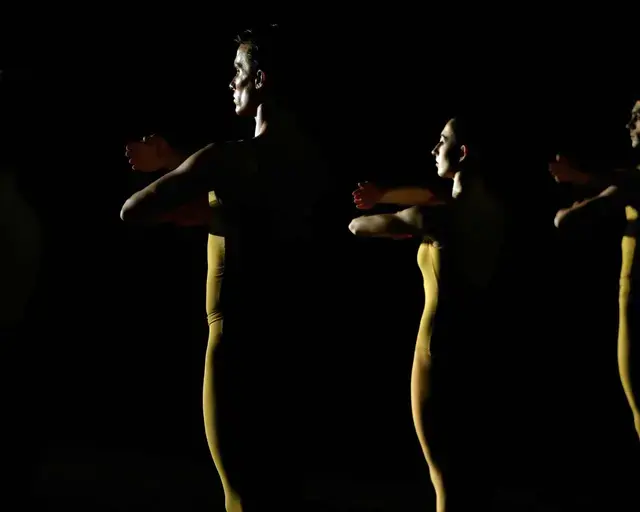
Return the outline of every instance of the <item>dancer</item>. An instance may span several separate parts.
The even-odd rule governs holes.
[[[636,249],[638,229],[638,211],[640,203],[640,164],[637,168],[621,170],[600,176],[590,175],[576,168],[559,156],[556,162],[550,166],[550,171],[558,181],[577,183],[590,183],[594,188],[599,186],[602,191],[596,196],[577,203],[558,212],[555,221],[557,227],[571,233],[590,231],[594,226],[622,214],[626,220],[622,236],[622,263],[620,275],[618,348],[618,363],[620,378],[632,414],[636,432],[640,438],[640,332],[635,320],[640,316],[640,305],[633,290],[637,287],[638,250]],[[634,104],[627,127],[636,157],[640,149],[640,100]]]
[[[239,37],[235,62],[236,74],[230,85],[237,115],[255,117],[255,133],[252,139],[212,144],[190,156],[171,171],[128,199],[120,213],[123,221],[154,223],[175,220],[179,207],[190,214],[207,210],[193,206],[193,200],[213,209],[216,236],[209,236],[209,263],[207,309],[210,327],[203,397],[207,439],[224,488],[227,512],[275,509],[300,510],[298,478],[301,472],[295,457],[303,455],[304,404],[295,404],[305,363],[299,360],[300,335],[313,317],[313,311],[303,299],[306,286],[313,287],[308,269],[313,231],[313,215],[323,191],[323,173],[317,150],[296,124],[295,118],[280,100],[288,83],[279,62],[291,67],[274,26],[264,31],[247,31]],[[212,190],[216,200],[206,204],[205,195]],[[303,198],[295,191],[309,183]],[[303,341],[310,343],[312,332]]]
[[[503,396],[494,363],[506,341],[505,317],[514,312],[507,307],[509,286],[504,286],[511,278],[508,246],[509,224],[505,216],[509,206],[495,185],[500,179],[499,169],[489,167],[483,153],[487,143],[482,139],[483,127],[463,117],[455,117],[447,123],[433,152],[440,177],[452,180],[451,198],[444,198],[430,190],[409,187],[383,191],[370,184],[361,185],[353,195],[358,208],[367,208],[378,202],[393,202],[401,204],[421,204],[393,214],[366,216],[354,219],[349,226],[352,233],[362,236],[414,237],[421,241],[417,258],[424,280],[425,304],[418,332],[412,374],[412,411],[417,434],[429,467],[439,512],[476,509],[486,502],[488,491],[489,459],[498,457],[497,451],[490,456],[481,445],[490,446],[490,451],[497,449],[496,441],[509,427],[496,428],[500,422],[498,396]],[[489,341],[482,340],[478,333],[491,333]],[[489,423],[479,418],[492,418]]]
[[[596,223],[602,223],[603,219],[624,212],[626,223],[622,239],[622,264],[620,276],[618,351],[618,362],[621,382],[631,410],[636,431],[640,437],[640,359],[638,347],[640,343],[634,321],[640,309],[633,292],[636,282],[634,266],[637,266],[638,253],[636,249],[637,229],[637,214],[640,201],[640,173],[637,168],[620,170],[601,176],[592,176],[575,168],[566,160],[558,157],[558,161],[550,166],[550,171],[558,181],[581,182],[590,182],[594,188],[600,185],[602,191],[594,197],[577,203],[558,212],[555,222],[557,227],[572,232],[589,230]],[[627,125],[630,135],[632,146],[637,153],[640,146],[640,100],[632,108],[631,117]]]

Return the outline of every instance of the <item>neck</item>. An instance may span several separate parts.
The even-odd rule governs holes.
[[[469,172],[458,171],[454,174],[453,178],[452,197],[457,198],[462,192],[471,188],[475,185],[482,185],[482,178],[479,176]]]
[[[459,170],[458,172],[456,172],[453,178],[452,197],[455,198],[459,196],[459,195],[462,191],[462,174]]]
[[[257,109],[255,117],[255,126],[254,137],[264,136],[267,132],[271,136],[279,134],[283,134],[288,135],[295,130],[295,119],[292,113],[285,109],[274,104],[264,102],[260,104]]]

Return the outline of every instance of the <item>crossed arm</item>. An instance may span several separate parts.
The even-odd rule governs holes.
[[[220,174],[224,171],[225,164],[218,146],[212,144],[203,148],[189,157],[174,170],[166,174],[133,195],[124,203],[120,214],[122,221],[145,224],[154,224],[168,221],[177,215],[181,208],[186,208],[182,212],[190,211],[188,205],[200,200],[200,204],[207,199],[208,190],[214,190],[219,181]]]
[[[422,227],[422,221],[417,207],[412,207],[395,213],[364,216],[359,217],[352,220],[349,226],[349,230],[357,236],[396,238],[411,237],[416,235]]]
[[[604,179],[597,179],[602,191],[594,197],[578,203],[571,207],[559,211],[555,219],[556,227],[577,232],[588,230],[592,226],[616,214],[627,205],[631,205],[636,208],[640,208],[640,169],[627,169],[613,172]]]
[[[224,236],[226,229],[223,207],[218,203],[210,206],[207,193],[220,181],[220,173],[225,171],[219,148],[212,144],[194,153],[175,168],[129,198],[122,207],[120,216],[125,222],[144,224],[170,223],[181,227],[200,226],[208,226],[210,234]]]
[[[409,238],[415,236],[432,235],[439,230],[442,219],[440,214],[444,209],[440,206],[446,204],[440,197],[429,188],[409,186],[383,189],[372,183],[358,184],[358,189],[353,192],[354,201],[358,209],[368,209],[380,203],[402,205],[410,207],[395,213],[364,216],[354,219],[350,224],[349,228],[352,233],[359,236],[398,238]],[[430,206],[429,225],[425,227],[424,213],[418,208],[422,206]]]
[[[395,213],[364,216],[353,219],[349,226],[350,231],[357,236],[401,239],[408,238],[428,238],[436,242],[442,243],[446,230],[447,219],[449,212],[446,206],[433,207],[425,214],[417,205]]]

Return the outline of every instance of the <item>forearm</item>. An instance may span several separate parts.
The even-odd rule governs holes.
[[[143,189],[137,192],[126,201],[121,210],[121,217],[123,221],[139,223],[158,223],[166,221],[166,216],[179,207],[196,199],[198,195],[206,194],[208,190],[212,188],[209,176],[214,154],[214,146],[210,145],[192,155],[172,171],[164,175]]]
[[[434,202],[440,202],[435,195],[430,189],[417,187],[401,187],[399,188],[393,188],[385,190],[382,196],[378,202],[387,204],[410,205],[422,206],[427,205],[434,204]]]
[[[584,201],[576,206],[562,210],[556,215],[555,222],[556,227],[571,233],[578,234],[583,233],[587,234],[591,233],[594,226],[606,219],[610,218],[618,212],[624,207],[623,197],[618,188],[614,186],[610,186],[598,195],[593,198]]]
[[[587,184],[591,189],[602,190],[612,187],[616,187],[618,195],[624,198],[627,203],[637,206],[640,201],[640,169],[629,168],[627,169],[619,169],[605,174],[591,175]]]
[[[403,235],[413,235],[414,231],[410,226],[397,218],[393,215],[384,215],[379,215],[363,216],[352,220],[349,226],[349,230],[356,236],[375,237],[393,237]]]

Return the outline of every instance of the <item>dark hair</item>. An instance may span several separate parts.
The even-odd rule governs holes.
[[[526,158],[533,158],[525,146],[533,144],[532,136],[526,133],[527,127],[515,129],[506,122],[509,118],[497,106],[492,106],[466,111],[451,118],[452,126],[455,136],[456,144],[467,146],[468,154],[465,166],[467,171],[479,174],[490,188],[501,195],[511,195],[514,190],[532,179],[530,166],[535,166],[534,162],[525,161]],[[527,153],[524,160],[521,153],[523,150]]]
[[[452,129],[455,137],[456,145],[465,145],[468,150],[468,158],[472,161],[474,165],[480,163],[484,158],[487,147],[487,136],[488,126],[484,125],[478,117],[473,115],[460,114],[453,116],[450,120]]]
[[[276,95],[281,97],[284,96],[283,85],[286,81],[283,77],[284,69],[283,63],[288,59],[285,53],[284,36],[283,32],[279,25],[275,24],[267,24],[269,25],[258,26],[245,30],[236,36],[235,41],[238,45],[243,45],[247,47],[247,56],[253,69],[259,69],[264,71],[268,75],[269,81],[268,89],[270,94]]]

